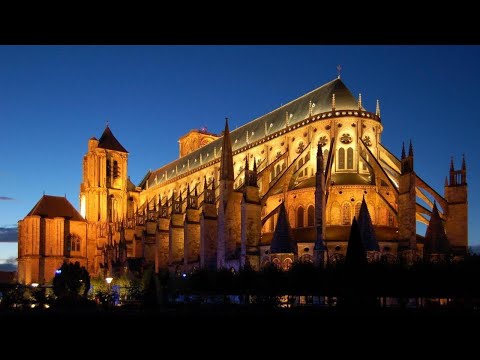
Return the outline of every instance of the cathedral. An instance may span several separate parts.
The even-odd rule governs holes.
[[[79,213],[65,197],[44,195],[22,221],[18,221],[18,281],[24,284],[49,282],[64,260],[81,263],[91,274],[108,273],[115,263],[126,267],[132,259],[156,266],[155,270],[167,269],[179,273],[201,268],[238,270],[246,265],[257,270],[271,263],[286,270],[296,261],[311,262],[319,266],[344,260],[353,222],[359,232],[369,261],[414,263],[420,259],[435,261],[462,256],[468,247],[468,229],[466,167],[464,158],[460,169],[456,169],[452,158],[442,196],[421,178],[414,167],[414,149],[412,142],[399,148],[400,158],[381,144],[383,125],[378,102],[374,113],[363,108],[361,94],[356,99],[339,77],[275,110],[231,131],[227,120],[222,134],[212,134],[203,129],[191,130],[179,139],[179,158],[153,171],[148,171],[138,185],[131,182],[128,173],[128,152],[114,135],[108,125],[99,139],[92,137],[84,154]],[[427,225],[426,235],[417,234],[417,221]]]

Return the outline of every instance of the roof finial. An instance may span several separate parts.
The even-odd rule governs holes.
[[[358,102],[358,107],[360,111],[362,108],[362,97],[361,93],[359,93]]]
[[[465,154],[462,154],[462,170],[466,170],[466,167]]]
[[[444,186],[447,187],[448,185],[448,180],[446,175],[445,177],[445,181]]]
[[[338,73],[337,79],[340,79],[341,77],[341,72],[342,68],[340,64],[338,65],[337,66],[337,75]]]
[[[310,100],[309,103],[309,116],[311,117],[313,114],[313,108],[315,107],[315,103]]]
[[[376,107],[376,116],[380,117],[380,104],[378,99],[377,98]]]
[[[332,94],[332,110],[335,110],[336,105],[335,94]]]
[[[405,148],[404,142],[402,142],[402,146],[401,159],[404,159],[406,157]]]
[[[409,156],[413,156],[413,147],[411,139],[410,138],[409,151]]]
[[[454,171],[454,165],[453,156],[451,156],[450,169],[450,171]]]
[[[109,121],[107,118],[106,122],[106,126],[108,129],[109,125]]]

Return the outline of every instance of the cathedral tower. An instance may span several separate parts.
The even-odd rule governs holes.
[[[413,146],[410,140],[408,156],[406,155],[404,145],[402,145],[401,164],[401,173],[399,181],[398,208],[399,234],[399,248],[403,249],[406,260],[409,263],[413,262],[416,258],[417,245],[416,242],[416,195],[415,186],[416,176],[414,170]]]
[[[444,189],[445,197],[448,203],[447,207],[445,228],[447,236],[454,253],[463,253],[466,251],[468,244],[468,203],[467,198],[468,192],[466,178],[466,164],[464,156],[462,162],[462,166],[460,170],[454,170],[453,158],[451,161],[449,181],[447,181]]]
[[[84,155],[83,164],[83,175],[80,190],[80,213],[87,220],[89,231],[89,259],[96,259],[89,264],[89,271],[97,272],[99,262],[101,262],[101,254],[96,251],[106,244],[110,225],[125,218],[127,214],[128,186],[129,182],[127,169],[128,161],[128,152],[115,137],[107,124],[100,139],[91,138],[88,143],[88,152]],[[92,268],[90,264],[95,264]]]

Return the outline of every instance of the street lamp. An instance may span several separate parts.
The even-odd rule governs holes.
[[[108,301],[109,305],[112,300],[111,287],[111,283],[113,279],[112,277],[106,277],[105,279],[108,285]]]

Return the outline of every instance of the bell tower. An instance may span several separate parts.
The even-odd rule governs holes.
[[[128,153],[126,149],[119,143],[107,125],[102,135],[99,140],[94,137],[89,140],[88,145],[88,151],[83,160],[83,179],[80,189],[80,205],[81,215],[89,222],[112,222],[121,220],[126,216],[127,192],[127,183],[128,179],[127,175]]]

